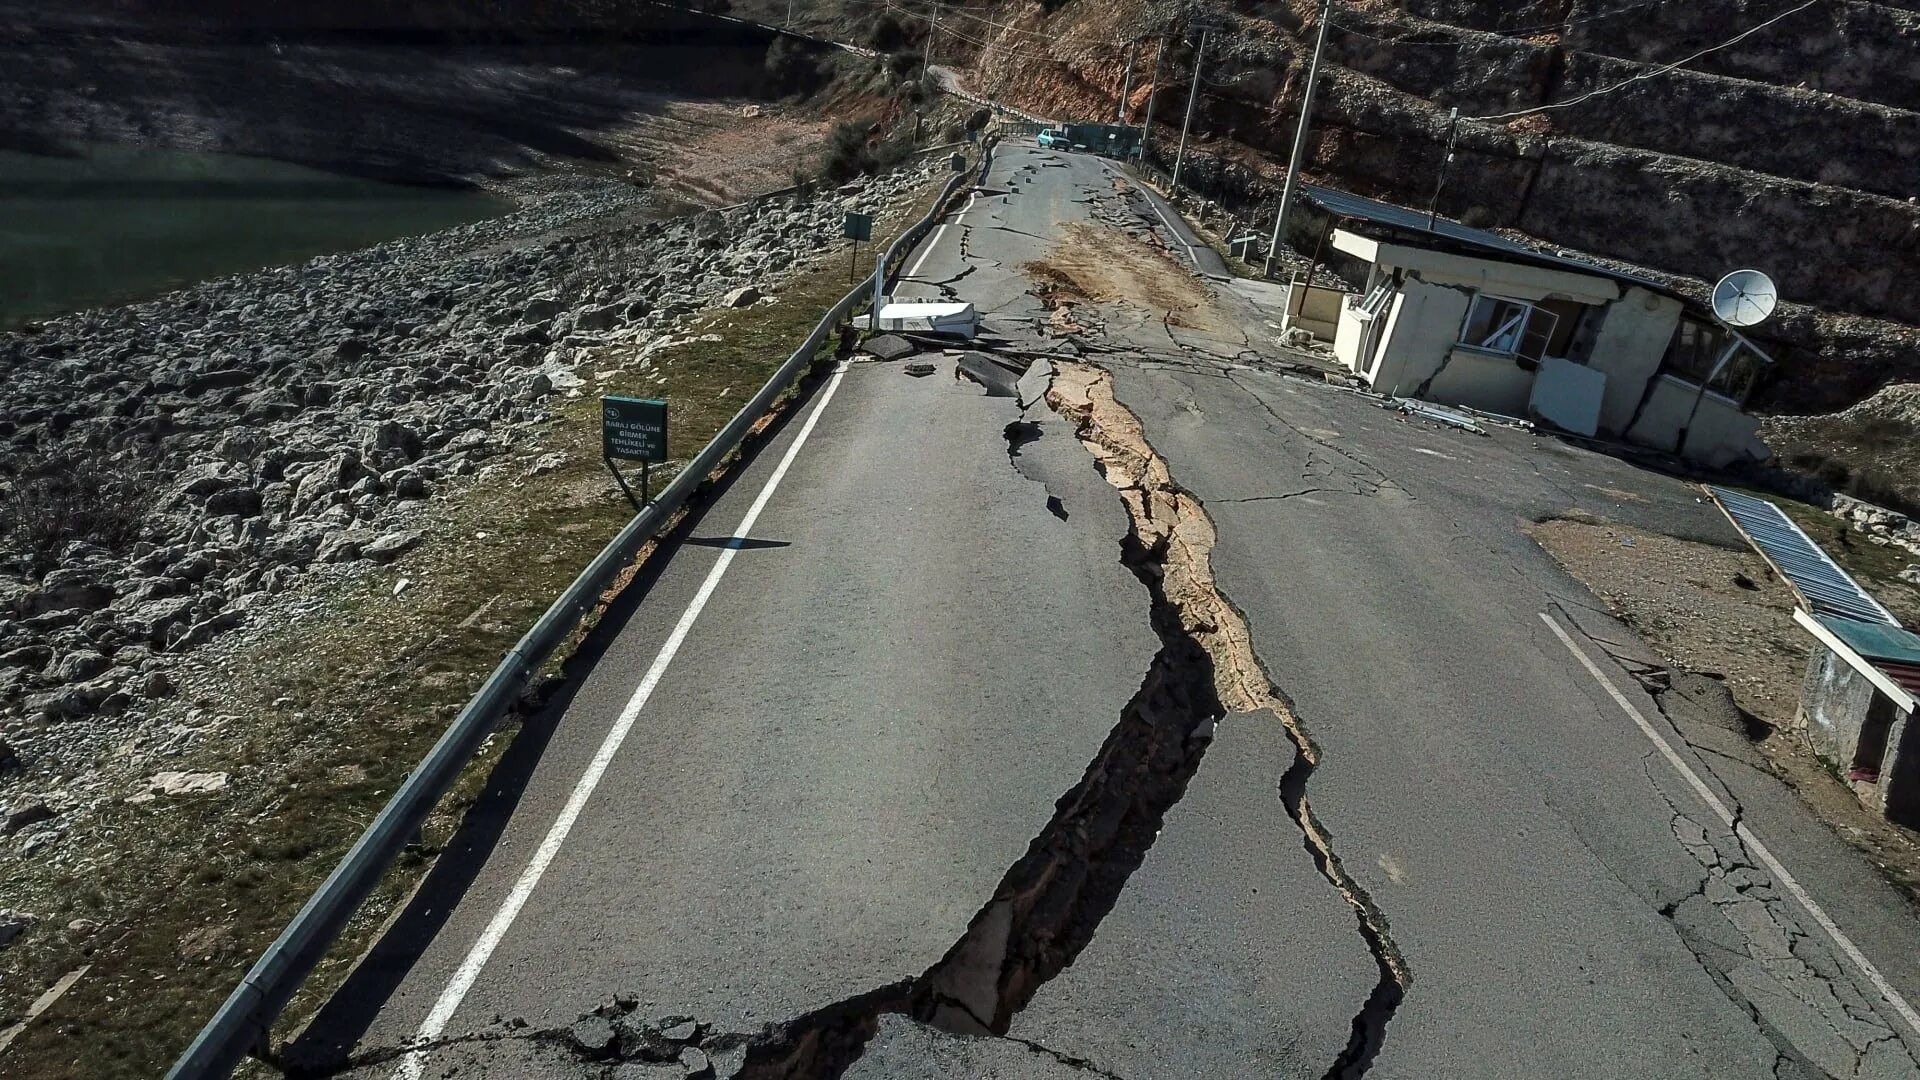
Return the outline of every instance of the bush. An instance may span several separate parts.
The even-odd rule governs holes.
[[[101,451],[88,449],[49,454],[20,464],[9,487],[0,489],[0,537],[11,548],[28,554],[39,569],[51,568],[69,542],[82,541],[110,550],[123,550],[138,540],[154,501],[155,476],[131,459],[109,457]]]
[[[827,146],[822,154],[819,172],[822,179],[835,184],[843,183],[857,176],[883,172],[896,166],[911,154],[913,148],[904,141],[875,141],[878,124],[869,119],[837,123],[830,133]]]
[[[767,91],[774,96],[804,96],[817,90],[828,81],[828,77],[812,47],[781,34],[775,38],[767,50],[764,64],[768,82]]]
[[[881,52],[890,53],[903,48],[914,39],[893,13],[885,12],[880,15],[869,28],[866,43],[869,47]]]

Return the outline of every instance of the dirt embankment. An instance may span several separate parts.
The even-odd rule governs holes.
[[[675,107],[685,101],[764,102],[817,90],[833,76],[833,50],[745,26],[644,4],[587,19],[556,0],[489,6],[491,22],[392,5],[262,9],[217,1],[136,8],[95,0],[59,7],[0,0],[0,147],[57,153],[96,143],[135,143],[276,158],[331,170],[407,182],[440,183],[525,171],[559,159],[624,171],[636,163],[661,162],[707,127]]]

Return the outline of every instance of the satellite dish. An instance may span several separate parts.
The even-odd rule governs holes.
[[[1717,318],[1731,327],[1746,327],[1755,325],[1765,320],[1774,310],[1778,297],[1776,285],[1764,272],[1752,269],[1740,269],[1727,274],[1715,286],[1712,293],[1712,307]]]

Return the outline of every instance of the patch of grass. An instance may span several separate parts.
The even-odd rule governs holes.
[[[520,448],[417,523],[429,541],[400,561],[322,593],[321,609],[247,645],[196,654],[196,677],[182,676],[182,695],[227,718],[190,751],[153,767],[232,772],[231,787],[219,795],[105,805],[60,842],[66,852],[99,855],[80,888],[63,888],[31,936],[0,955],[0,1024],[17,1017],[27,1001],[66,971],[90,962],[92,969],[6,1052],[7,1075],[91,1079],[159,1076],[334,865],[503,654],[632,513],[599,460],[598,392],[639,392],[672,402],[671,454],[688,459],[739,409],[848,288],[845,263],[831,256],[781,284],[776,303],[707,315],[690,331],[696,339],[656,354],[646,382],[631,370],[560,406],[540,445]],[[423,843],[398,861],[315,972],[276,1029],[283,1035],[317,1010],[416,885],[478,797],[518,726],[510,720],[478,754],[423,830]],[[924,194],[877,222],[876,233],[890,236],[924,211],[939,179]],[[532,458],[557,449],[569,455],[567,467],[536,479],[524,472]],[[101,925],[93,934],[64,936],[56,929],[83,915]],[[620,358],[605,349],[580,367],[588,379]]]

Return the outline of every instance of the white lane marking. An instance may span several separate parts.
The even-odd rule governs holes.
[[[971,209],[978,194],[977,190],[971,193],[966,204],[950,221],[942,223],[922,250],[921,254],[910,269],[906,272],[905,277],[909,279],[916,277],[919,271],[934,250],[950,224],[957,223]]]
[[[1790,893],[1914,1031],[1920,1034],[1920,1015],[1881,973],[1745,824],[1737,822],[1727,806],[1682,759],[1668,742],[1568,634],[1552,616],[1543,611],[1538,615],[1633,721],[1703,801],[1739,837],[1785,890]]]
[[[439,1037],[555,857],[679,648],[758,518],[796,458],[848,370],[844,364],[834,372],[819,401],[745,515],[638,686],[593,757],[555,821],[499,909],[464,958],[411,1041],[423,1045]],[[394,1076],[406,1080],[418,1080],[425,1065],[425,1052],[416,1049],[403,1058]]]
[[[1143,198],[1154,211],[1173,238],[1187,249],[1190,261],[1197,268],[1197,254],[1193,245],[1187,242],[1175,228],[1160,209],[1158,202],[1150,190],[1143,184],[1129,180],[1139,186]]]

